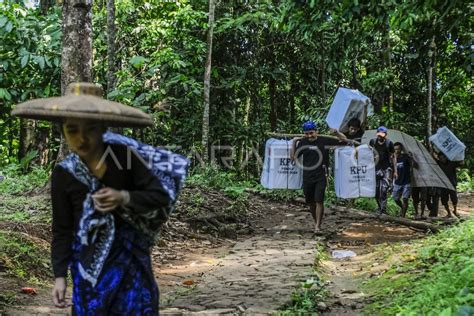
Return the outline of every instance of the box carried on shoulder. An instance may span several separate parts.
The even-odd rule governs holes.
[[[266,141],[265,151],[264,164],[261,176],[261,184],[264,188],[271,189],[300,189],[302,185],[302,170],[291,160],[290,156],[292,145],[292,140],[282,140],[271,138]]]
[[[345,147],[337,148],[335,152],[335,192],[337,197],[342,198],[373,197],[375,196],[376,181],[375,178],[375,167],[373,151],[365,144],[356,148],[347,146]]]
[[[353,118],[358,118],[362,123],[364,119],[364,113],[366,105],[369,103],[369,98],[361,93],[361,91],[340,87],[337,92],[326,118],[326,122],[330,128],[334,128],[344,132],[346,131],[348,122]]]
[[[452,161],[460,161],[464,160],[466,146],[445,126],[438,129],[437,133],[429,137],[429,139],[439,150],[445,154],[448,159]]]

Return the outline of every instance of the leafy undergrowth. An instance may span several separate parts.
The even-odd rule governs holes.
[[[34,237],[24,233],[0,230],[0,270],[5,272],[9,275],[20,279],[26,281],[31,284],[40,284],[51,279],[52,275],[50,267],[50,250],[48,242],[40,238]]]
[[[48,181],[50,172],[48,168],[42,168],[36,167],[26,174],[23,171],[25,167],[20,164],[10,164],[2,168],[0,175],[2,179],[0,182],[0,221],[29,222],[50,223],[51,212],[50,199],[49,194],[41,194],[40,190],[45,187]]]
[[[312,315],[319,309],[319,305],[328,297],[329,293],[325,287],[325,281],[322,277],[322,274],[320,270],[321,262],[327,258],[327,252],[322,244],[317,244],[315,251],[315,258],[313,266],[313,277],[303,282],[301,282],[299,287],[292,294],[291,301],[282,308],[278,315]]]
[[[33,167],[29,172],[24,172],[25,167],[20,164],[11,164],[6,166],[2,167],[0,176],[4,178],[0,182],[0,193],[9,195],[22,194],[29,191],[36,190],[45,186],[49,179],[50,173],[50,168]]]
[[[281,201],[289,201],[297,197],[302,196],[302,190],[287,190],[283,189],[279,190],[269,190],[262,187],[259,183],[257,179],[249,180],[243,180],[235,173],[221,170],[215,166],[210,167],[195,169],[186,181],[187,185],[193,185],[201,187],[217,189],[222,192],[231,199],[248,199],[251,193],[256,193],[272,200]]]
[[[366,291],[375,297],[376,301],[367,307],[366,314],[372,315],[474,315],[474,218],[437,234],[416,242],[405,248],[400,260],[378,278],[372,279],[365,284]]]
[[[474,179],[471,175],[469,171],[469,169],[461,169],[458,173],[458,181],[457,190],[460,192],[474,192]]]

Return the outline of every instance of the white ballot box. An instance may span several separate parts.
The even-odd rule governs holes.
[[[337,197],[342,198],[375,197],[376,184],[374,156],[373,151],[365,144],[356,148],[347,146],[338,148],[335,151],[335,192]]]
[[[347,124],[350,119],[357,118],[362,122],[364,118],[364,111],[365,105],[369,103],[369,98],[357,90],[349,89],[340,87],[337,92],[326,118],[326,121],[329,127],[343,131],[347,130]]]
[[[464,160],[466,147],[447,127],[443,127],[438,129],[436,134],[432,135],[429,139],[440,151],[444,153],[449,160],[454,161],[460,161]]]
[[[261,183],[264,188],[271,189],[300,189],[302,185],[302,172],[293,161],[292,162],[290,156],[292,145],[292,140],[280,140],[272,138],[267,140],[265,147],[264,163],[261,178]]]

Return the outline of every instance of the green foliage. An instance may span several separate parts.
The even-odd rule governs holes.
[[[461,169],[458,173],[458,181],[457,190],[460,192],[474,192],[474,179],[470,174],[468,169]]]
[[[37,157],[38,153],[37,149],[32,151],[28,152],[20,161],[19,165],[23,174],[27,172],[33,159],[34,159]]]
[[[415,243],[413,253],[414,260],[403,261],[390,269],[378,278],[370,280],[366,286],[369,293],[376,296],[376,302],[370,305],[367,310],[367,314],[388,315],[470,315],[474,307],[474,221],[472,219]]]
[[[45,241],[40,241],[21,233],[0,230],[0,260],[7,273],[33,284],[37,284],[43,281],[47,281],[52,277],[49,264],[50,260],[49,243]]]
[[[50,171],[49,168],[34,167],[27,173],[22,173],[27,165],[26,161],[24,164],[11,164],[4,167],[0,173],[4,178],[0,183],[0,221],[37,222],[50,222],[51,218],[50,213],[50,206],[49,195],[30,195],[27,193],[42,188],[49,182]]]
[[[471,105],[472,69],[471,35],[473,8],[461,2],[440,1],[396,3],[313,1],[301,2],[290,0],[278,1],[265,0],[248,3],[221,1],[217,7],[212,52],[210,138],[212,145],[232,147],[233,166],[231,171],[248,179],[254,178],[259,170],[258,154],[262,152],[267,131],[299,132],[299,123],[309,116],[325,125],[324,118],[338,86],[345,86],[359,89],[370,97],[375,108],[376,116],[370,118],[369,127],[384,124],[404,131],[421,139],[425,136],[427,119],[426,74],[427,66],[434,61],[435,83],[433,117],[435,128],[446,124],[468,147],[466,166],[472,171],[474,164],[472,150],[474,143],[470,130],[474,116],[474,109]],[[160,1],[150,2],[121,0],[116,2],[117,47],[116,62],[118,67],[116,88],[108,93],[109,98],[138,108],[152,115],[155,127],[132,133],[148,143],[179,146],[185,152],[201,146],[202,101],[204,65],[206,57],[207,1]],[[8,3],[1,3],[0,31],[0,166],[12,162],[18,149],[18,121],[7,115],[14,104],[30,98],[59,95],[60,11],[58,7],[43,15],[37,10],[30,10]],[[100,2],[95,2],[93,7],[95,80],[105,86],[107,82],[107,54],[106,7]],[[231,151],[224,150],[215,155],[219,165],[225,165],[219,160]],[[251,152],[250,159],[244,160],[247,152]],[[430,49],[433,39],[436,50]]]
[[[283,307],[282,311],[277,314],[282,315],[289,315],[302,314],[309,315],[317,310],[317,304],[323,301],[327,296],[327,294],[323,287],[325,283],[317,279],[309,279],[300,284],[300,288],[292,294],[291,301],[287,306]]]
[[[16,294],[17,292],[10,290],[6,290],[8,291],[2,291],[2,293],[0,293],[0,313],[4,312],[4,310],[6,307],[14,305],[18,300],[17,301]]]
[[[116,73],[117,79],[116,89],[107,93],[109,98],[140,109],[151,114],[155,120],[156,126],[146,131],[145,141],[156,144],[178,144],[187,148],[191,148],[195,140],[191,135],[200,134],[199,124],[188,124],[189,121],[200,121],[203,86],[202,78],[206,49],[205,38],[206,14],[190,1],[165,1],[145,2],[124,0],[116,2],[117,42],[119,46],[116,55],[116,60],[120,70]],[[94,7],[94,47],[99,53],[95,60],[94,68],[102,83],[106,81],[107,64],[106,59],[107,46],[106,33],[106,7]]]
[[[187,183],[194,185],[216,189],[221,191],[231,198],[236,199],[246,199],[248,196],[246,189],[253,186],[252,181],[244,181],[238,178],[237,174],[230,172],[225,172],[221,170],[216,166],[211,166],[203,168],[195,168],[190,176],[187,180]]]
[[[264,187],[259,184],[252,189],[252,190],[257,193],[264,196],[269,199],[277,201],[288,202],[289,202],[295,199],[295,198],[303,196],[303,191],[301,190],[297,190],[275,189],[268,189],[262,188]]]
[[[37,223],[51,223],[51,210],[50,195],[36,195],[32,196],[28,195],[8,194],[0,193],[0,221],[10,221],[26,223],[34,222]]]
[[[329,293],[325,287],[325,282],[319,275],[318,271],[321,267],[321,261],[327,259],[327,254],[322,244],[317,244],[316,248],[314,265],[313,268],[314,276],[300,283],[299,288],[292,293],[291,302],[282,308],[278,315],[309,315],[315,313],[318,309],[318,303],[324,301],[327,297]]]
[[[58,95],[60,90],[60,45],[61,41],[60,12],[59,7],[49,11],[46,15],[42,15],[39,10],[27,9],[17,4],[8,1],[0,3],[0,146],[0,166],[16,161],[15,156],[19,146],[19,122],[8,114],[14,105],[32,98],[47,97]]]
[[[28,164],[27,162],[28,158],[21,164],[10,164],[2,168],[0,175],[4,177],[4,181],[0,181],[0,193],[15,194],[21,193],[27,191],[43,187],[47,182],[49,178],[50,172],[49,168],[33,167],[30,172],[23,174],[23,172]]]

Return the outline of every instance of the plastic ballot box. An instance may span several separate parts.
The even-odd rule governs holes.
[[[351,118],[357,118],[363,123],[365,107],[369,102],[369,98],[357,90],[340,87],[337,92],[326,118],[326,121],[329,127],[343,131],[347,130],[347,124]]]
[[[340,198],[375,197],[376,188],[375,167],[374,156],[373,151],[365,144],[356,148],[348,146],[337,148],[335,151],[335,186],[336,196]]]
[[[290,156],[292,145],[292,140],[281,140],[272,138],[267,140],[265,147],[264,163],[261,178],[261,183],[264,188],[271,189],[300,189],[302,185],[302,170],[291,160]]]
[[[432,135],[429,139],[440,151],[444,153],[449,160],[454,161],[460,161],[464,160],[466,147],[447,127],[443,127],[438,129],[436,134]]]

